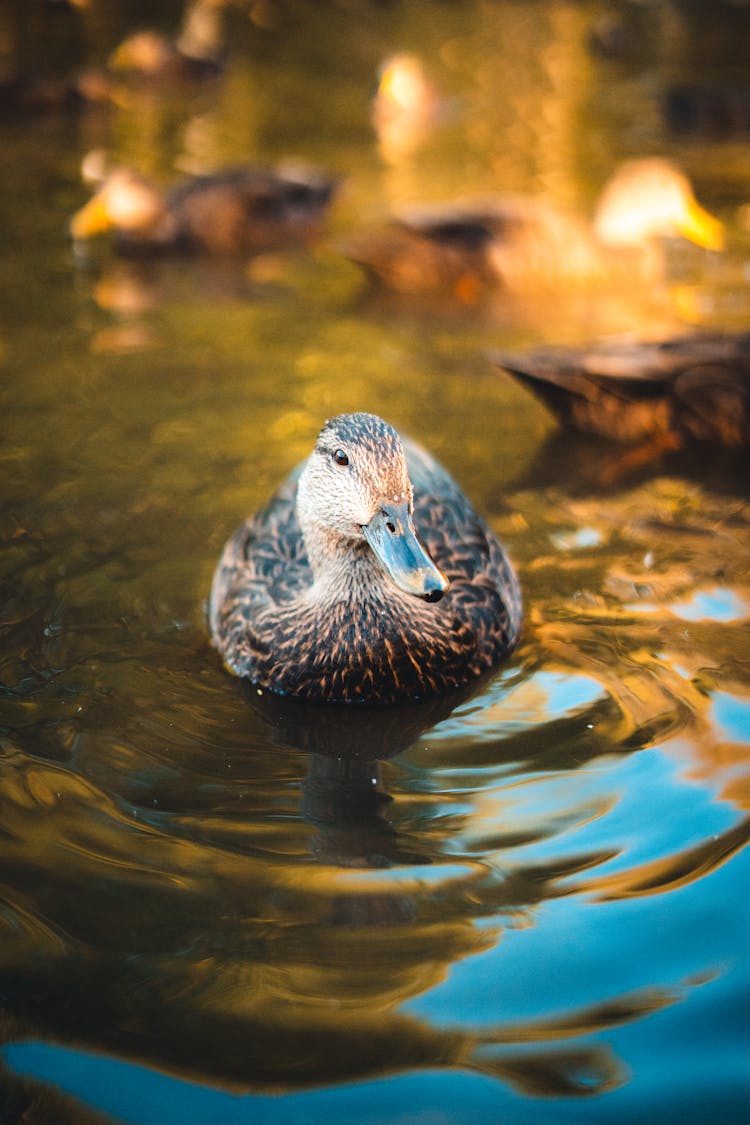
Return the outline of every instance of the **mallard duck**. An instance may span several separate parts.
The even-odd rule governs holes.
[[[198,251],[220,255],[249,255],[306,243],[317,235],[337,184],[334,179],[308,169],[289,167],[272,170],[246,166],[188,178],[164,195],[139,173],[127,168],[115,168],[106,177],[94,196],[71,220],[70,229],[74,240],[87,239],[110,230],[114,231],[117,248],[124,252]]]
[[[343,249],[346,256],[363,268],[373,281],[397,292],[412,294],[447,293],[468,305],[488,290],[505,287],[513,289],[548,283],[563,267],[567,275],[590,276],[596,268],[596,260],[582,224],[540,202],[520,199],[497,199],[478,204],[414,206],[401,211],[387,227],[353,237]]]
[[[476,203],[416,206],[402,210],[388,227],[353,238],[344,252],[387,288],[414,293],[447,291],[468,302],[490,287],[520,289],[599,281],[624,273],[632,283],[633,275],[653,273],[652,253],[655,242],[668,237],[683,237],[705,248],[717,250],[723,246],[723,225],[697,204],[688,180],[671,162],[658,158],[626,161],[606,184],[590,225],[577,216],[560,212],[544,200],[529,198],[494,198]]]
[[[590,349],[560,348],[539,349],[525,355],[493,354],[492,361],[527,385],[563,425],[621,442],[638,442],[664,436],[673,448],[695,440],[736,447],[750,443],[750,333],[692,335],[654,342],[614,342]]]
[[[209,603],[210,633],[229,670],[273,692],[312,702],[394,704],[438,697],[486,672],[514,648],[520,629],[521,599],[518,580],[502,547],[445,469],[415,443],[403,441],[390,425],[371,413],[344,414],[325,423],[310,456],[287,478],[265,508],[244,522],[228,542],[214,576]]]

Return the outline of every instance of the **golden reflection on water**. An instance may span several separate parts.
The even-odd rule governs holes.
[[[383,879],[370,890],[324,866],[297,873],[291,867],[178,838],[179,819],[166,831],[114,806],[112,802],[63,770],[9,763],[18,785],[5,785],[4,826],[15,846],[5,849],[9,865],[19,864],[44,916],[57,919],[53,930],[17,909],[5,913],[6,1032],[16,1039],[28,1034],[26,1018],[64,1040],[71,1034],[130,1057],[143,1057],[172,1072],[244,1089],[250,1083],[320,1082],[407,1066],[464,1065],[491,1073],[529,1093],[599,1093],[623,1080],[621,1069],[604,1045],[545,1051],[543,1046],[616,1026],[678,1001],[688,983],[675,990],[649,989],[563,1016],[492,1027],[480,1034],[450,1033],[397,1013],[404,1000],[435,985],[455,960],[481,954],[497,941],[497,932],[476,930],[465,916],[465,897],[504,900],[502,886],[472,889],[457,873],[430,875],[442,898],[439,914],[413,883]],[[79,996],[75,1010],[55,1007],[55,997],[73,984]],[[60,858],[53,882],[49,880],[49,841]],[[121,1029],[118,1013],[128,1003],[128,1030]],[[218,911],[222,929],[213,932],[207,920]],[[44,808],[46,831],[40,837],[37,808]],[[239,1036],[238,1049],[227,1051],[228,1035]],[[73,887],[86,884],[85,898],[70,893]],[[33,966],[25,960],[30,943],[36,950]],[[514,1052],[525,1044],[536,1044],[535,1051]],[[250,912],[246,900],[247,887],[254,889]],[[28,986],[38,1001],[24,999]],[[358,1052],[367,1043],[366,1065]]]
[[[12,280],[0,354],[10,377],[5,387],[3,464],[13,477],[10,518],[3,529],[2,775],[0,1028],[7,1039],[50,1041],[130,1059],[215,1087],[279,1090],[440,1068],[490,1075],[531,1097],[588,1096],[631,1084],[637,1106],[644,1057],[621,1029],[634,1022],[648,1052],[650,1016],[659,1013],[668,1036],[733,964],[740,998],[749,986],[731,935],[742,928],[750,782],[747,735],[750,530],[743,459],[701,451],[613,468],[611,449],[555,432],[540,406],[485,361],[486,348],[586,340],[604,331],[664,332],[692,323],[735,324],[747,313],[746,241],[737,210],[750,196],[748,138],[676,137],[655,94],[741,51],[733,8],[722,36],[685,5],[622,6],[618,57],[590,45],[598,5],[512,3],[369,5],[366,31],[357,5],[323,21],[313,6],[252,5],[219,82],[177,98],[122,80],[111,103],[49,132],[39,122],[5,130],[15,169],[0,186],[14,232],[5,268]],[[324,416],[349,408],[373,408],[436,451],[504,538],[523,575],[527,615],[523,645],[509,665],[471,697],[387,715],[313,713],[249,694],[224,674],[207,641],[202,605],[225,534],[305,455]],[[619,159],[650,152],[676,159],[729,229],[726,258],[667,253],[680,285],[497,295],[484,303],[377,296],[338,251],[338,237],[382,219],[394,205],[490,193],[531,193],[585,217]],[[263,255],[248,263],[120,261],[100,247],[81,259],[69,254],[64,225],[83,199],[78,162],[95,145],[169,183],[178,171],[298,154],[345,176],[326,241],[307,255]],[[432,107],[417,129],[389,141],[373,126],[371,97],[379,65],[397,50],[420,53]],[[99,60],[114,46],[115,26],[95,3],[81,14]],[[708,1026],[718,1034],[729,1018],[716,1000]],[[659,1065],[665,1100],[674,1090],[668,1058]],[[27,184],[35,176],[46,190],[30,209]],[[703,1067],[725,1074],[707,1047]]]

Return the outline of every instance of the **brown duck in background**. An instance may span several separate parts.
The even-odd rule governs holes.
[[[139,173],[125,167],[110,171],[92,199],[72,217],[70,228],[73,239],[79,242],[112,230],[118,251],[128,253],[192,251],[218,255],[250,255],[304,245],[319,235],[337,183],[336,179],[308,169],[289,166],[270,169],[243,167],[190,177],[164,193]]]
[[[542,199],[500,198],[473,204],[431,205],[406,209],[386,228],[354,238],[345,252],[378,282],[397,291],[415,293],[446,291],[467,302],[489,288],[525,289],[558,287],[563,284],[591,284],[615,275],[651,277],[658,273],[658,243],[664,238],[684,238],[704,248],[718,250],[723,247],[723,224],[698,205],[688,179],[670,162],[660,158],[649,158],[623,163],[604,188],[591,225],[576,215],[563,214]]]
[[[344,249],[344,254],[362,268],[373,282],[395,292],[415,295],[447,294],[469,305],[487,292],[499,288],[524,289],[536,284],[548,284],[553,271],[556,280],[562,266],[567,274],[590,277],[596,270],[596,261],[581,224],[571,217],[562,216],[541,201],[517,200],[489,200],[482,204],[411,207],[400,212],[387,227],[355,236]]]
[[[104,66],[90,67],[72,75],[66,76],[44,73],[22,73],[0,81],[0,113],[38,114],[79,111],[98,106],[129,104],[135,91],[152,95],[172,93],[182,95],[219,76],[224,70],[224,53],[191,54],[180,42],[155,31],[147,30],[135,33],[122,42],[112,53]]]
[[[677,448],[696,441],[736,448],[750,444],[750,332],[685,336],[656,342],[612,342],[589,348],[544,348],[524,354],[493,353],[491,361],[523,382],[563,425],[623,443],[653,442],[660,449]]]
[[[143,30],[130,35],[112,52],[107,63],[107,71],[117,78],[128,81],[168,85],[193,82],[211,78],[221,73],[224,63],[223,52],[191,53],[190,47],[180,40],[174,40],[153,30]]]
[[[38,114],[56,112],[69,112],[111,105],[128,105],[141,94],[151,98],[163,95],[181,98],[203,88],[224,73],[228,54],[224,28],[225,0],[192,0],[187,4],[181,28],[174,37],[152,29],[139,30],[127,36],[111,53],[103,65],[93,65],[76,73],[65,75],[45,72],[12,74],[0,80],[0,113]]]
[[[141,29],[127,36],[111,53],[107,62],[107,72],[116,79],[157,89],[161,86],[167,89],[209,80],[221,74],[224,69],[227,54],[224,21],[226,0],[188,0],[178,34],[174,38],[153,29]]]

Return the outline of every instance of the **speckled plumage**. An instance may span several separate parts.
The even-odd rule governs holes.
[[[419,446],[401,440],[392,428],[373,415],[355,414],[334,419],[323,428],[313,455],[290,475],[263,510],[243,523],[227,544],[214,577],[209,606],[213,640],[231,671],[275,692],[318,702],[400,703],[442,695],[484,673],[510,652],[519,634],[522,602],[517,579],[502,547],[447,472]],[[408,494],[413,485],[413,519],[417,536],[450,585],[437,602],[401,590],[393,581],[355,525],[347,533],[347,505],[362,504],[380,512],[382,505]],[[341,446],[352,463],[340,469],[330,467],[330,457]],[[338,480],[349,492],[341,497],[319,496],[323,480],[335,491]],[[309,512],[318,506],[325,512],[326,532]]]

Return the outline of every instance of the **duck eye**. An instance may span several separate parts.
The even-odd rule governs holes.
[[[334,452],[333,457],[337,465],[342,466],[346,466],[349,464],[349,460],[348,456],[343,449],[338,449]]]

